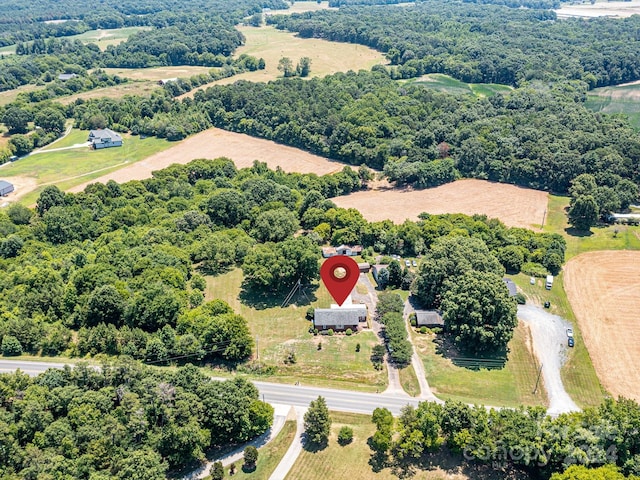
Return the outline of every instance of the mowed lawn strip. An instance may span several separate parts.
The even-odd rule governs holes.
[[[207,276],[206,300],[221,299],[225,301],[238,313],[247,319],[252,334],[257,344],[259,357],[261,361],[278,367],[278,375],[262,379],[276,382],[310,384],[321,386],[372,392],[385,390],[387,383],[386,370],[376,371],[370,360],[371,350],[378,340],[372,332],[367,331],[352,335],[338,334],[333,336],[313,335],[308,332],[313,323],[304,318],[309,305],[290,305],[284,308],[279,306],[287,292],[281,294],[281,298],[270,298],[276,306],[265,308],[255,308],[242,302],[240,298],[241,286],[243,277],[241,269],[236,269],[215,277]],[[310,288],[305,294],[314,301],[309,306],[327,308],[331,302],[328,291],[321,285],[313,293]],[[289,356],[289,352],[294,352],[295,363],[285,364],[284,360]],[[306,304],[307,299],[302,295],[298,300]],[[356,352],[356,346],[359,342],[361,351]],[[318,351],[318,345],[321,341],[322,347]]]
[[[407,367],[399,369],[399,374],[400,382],[402,386],[403,390],[411,396],[416,397],[420,395],[420,386],[414,369],[410,363]]]
[[[475,370],[455,365],[452,360],[436,352],[436,336],[432,334],[422,334],[412,331],[413,341],[423,361],[428,382],[434,394],[444,400],[460,400],[467,403],[481,404],[490,406],[547,405],[547,396],[542,386],[538,387],[536,394],[533,394],[538,372],[538,363],[528,347],[529,341],[529,332],[521,322],[516,329],[513,338],[509,344],[510,351],[504,368]]]
[[[295,437],[296,427],[296,420],[287,420],[276,438],[263,447],[259,449],[258,459],[255,470],[245,473],[242,469],[242,460],[236,462],[235,474],[231,478],[238,480],[268,480],[271,475],[283,457]],[[229,466],[225,470],[226,476],[230,477],[229,470]],[[209,475],[208,479],[212,478]]]
[[[285,479],[290,480],[336,480],[340,479],[357,480],[395,480],[399,477],[393,473],[388,467],[374,473],[370,462],[372,451],[366,442],[375,432],[375,427],[370,420],[372,416],[338,412],[330,412],[332,421],[331,432],[327,447],[318,451],[312,451],[303,450]],[[472,478],[461,473],[462,469],[455,459],[439,456],[427,470],[422,470],[418,466],[410,478],[416,480],[464,480]],[[337,436],[341,427],[346,425],[352,428],[354,434],[352,443],[341,447],[337,442]]]

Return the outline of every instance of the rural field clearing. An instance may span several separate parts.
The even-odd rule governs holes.
[[[332,199],[339,207],[358,209],[368,221],[381,221],[387,219],[399,224],[407,220],[417,220],[420,213],[425,212],[432,214],[459,213],[470,215],[483,214],[491,218],[498,218],[509,227],[539,228],[547,208],[548,196],[546,192],[509,185],[473,179],[464,179],[437,187],[423,190],[401,189],[377,189],[362,191]]]
[[[555,10],[559,18],[568,17],[599,17],[603,16],[612,17],[629,17],[635,14],[640,14],[640,0],[631,0],[627,1],[597,1],[593,4],[587,3],[579,5],[564,5],[559,9]]]
[[[118,85],[96,89],[56,99],[56,101],[64,105],[68,105],[79,99],[85,100],[104,97],[118,99],[126,95],[149,95],[155,88],[160,88],[156,81],[135,81]]]
[[[333,42],[327,40],[297,37],[294,33],[279,30],[269,26],[261,27],[236,27],[246,38],[245,45],[239,48],[234,55],[248,54],[265,60],[266,69],[252,72],[247,72],[204,85],[200,89],[216,84],[231,84],[238,80],[245,80],[257,82],[266,82],[279,78],[283,74],[277,69],[279,60],[283,57],[289,57],[295,65],[301,57],[308,57],[312,60],[310,77],[321,77],[338,72],[355,71],[362,69],[368,70],[375,65],[388,63],[383,54],[368,47],[354,44]],[[178,98],[193,96],[196,89]]]
[[[640,359],[640,345],[637,340],[640,330],[640,320],[638,316],[638,305],[640,305],[640,251],[601,251],[581,254],[567,263],[564,270],[564,286],[578,322],[583,338],[601,382],[608,392],[614,397],[623,396],[640,401],[640,370],[636,367]]]
[[[121,77],[125,77],[132,80],[146,80],[157,81],[163,79],[179,77],[190,77],[198,74],[207,73],[212,70],[212,67],[192,66],[167,66],[165,67],[139,68],[103,68],[102,70],[111,75],[117,75]]]
[[[114,180],[121,183],[131,180],[139,180],[151,177],[151,173],[175,163],[183,164],[195,159],[203,158],[214,159],[220,157],[227,157],[233,160],[238,168],[251,167],[255,159],[266,163],[272,170],[279,166],[286,172],[313,173],[320,175],[338,172],[346,165],[338,162],[334,162],[298,149],[278,144],[274,142],[216,128],[211,128],[205,131],[192,136],[170,148],[162,152],[157,153],[141,161],[72,188],[68,191],[75,192],[81,191],[90,183],[100,182],[105,183],[109,180]]]

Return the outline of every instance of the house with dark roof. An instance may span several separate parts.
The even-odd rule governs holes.
[[[517,293],[517,289],[516,285],[511,279],[507,278],[503,278],[503,281],[507,287],[507,288],[509,292],[509,296],[514,297]]]
[[[109,148],[112,147],[119,147],[123,145],[123,141],[121,136],[117,133],[107,128],[103,129],[91,130],[89,135],[88,140],[91,143],[91,147],[95,149]]]
[[[9,182],[4,180],[0,180],[0,196],[5,196],[14,191],[15,189],[14,185]]]
[[[425,326],[430,328],[433,327],[444,327],[444,321],[441,315],[438,311],[432,310],[415,310],[416,318],[416,326],[419,327]]]
[[[349,305],[340,307],[333,304],[331,308],[317,308],[314,312],[314,328],[320,331],[331,329],[335,331],[345,331],[350,328],[354,332],[358,330],[361,324],[366,325],[367,317],[367,307],[363,304],[351,304]]]

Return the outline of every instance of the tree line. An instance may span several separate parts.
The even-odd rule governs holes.
[[[555,418],[548,416],[542,407],[521,407],[514,409],[489,410],[483,406],[470,406],[458,401],[447,401],[442,405],[423,401],[416,407],[406,406],[397,420],[387,409],[378,408],[373,412],[372,421],[376,426],[376,433],[368,440],[373,453],[370,463],[376,468],[392,467],[397,471],[408,475],[419,465],[428,465],[431,458],[441,452],[446,452],[477,468],[479,477],[493,470],[505,472],[514,478],[550,478],[554,480],[587,479],[608,479],[612,480],[637,479],[640,472],[640,442],[635,432],[640,426],[640,406],[633,400],[621,398],[616,401],[608,398],[601,406],[588,408],[581,412],[563,414]]]
[[[396,65],[399,78],[410,78],[429,73],[444,73],[468,83],[498,83],[517,86],[534,79],[553,81],[560,79],[582,80],[591,88],[628,82],[640,79],[639,57],[640,50],[636,39],[640,18],[613,19],[604,17],[589,19],[558,19],[554,11],[441,0],[427,0],[401,8],[382,6],[345,6],[336,11],[325,10],[289,15],[268,16],[267,22],[279,28],[296,32],[303,38],[318,38],[366,45],[385,53],[392,64]]]
[[[224,382],[212,381],[197,368],[189,364],[172,372],[154,370],[123,358],[112,364],[105,364],[96,369],[81,363],[72,368],[50,369],[36,377],[31,377],[19,371],[12,374],[0,374],[0,476],[5,479],[44,478],[84,479],[95,478],[165,480],[167,472],[189,466],[194,467],[205,459],[205,451],[211,448],[243,443],[265,432],[273,422],[273,407],[259,400],[257,387],[240,378]]]

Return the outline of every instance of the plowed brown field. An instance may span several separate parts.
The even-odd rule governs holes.
[[[564,287],[579,324],[583,339],[588,350],[599,378],[605,388],[616,398],[620,395],[640,401],[640,343],[638,339],[640,335],[640,251],[601,251],[584,253],[570,260],[565,268],[564,279]]]
[[[531,228],[540,226],[544,216],[548,201],[548,194],[544,192],[510,185],[471,179],[465,179],[437,187],[423,190],[399,189],[387,189],[363,191],[333,199],[338,206],[345,208],[357,208],[368,221],[391,220],[396,223],[403,223],[406,219],[417,220],[420,213],[441,214],[445,213],[484,214],[491,218],[498,218],[509,226]]]

